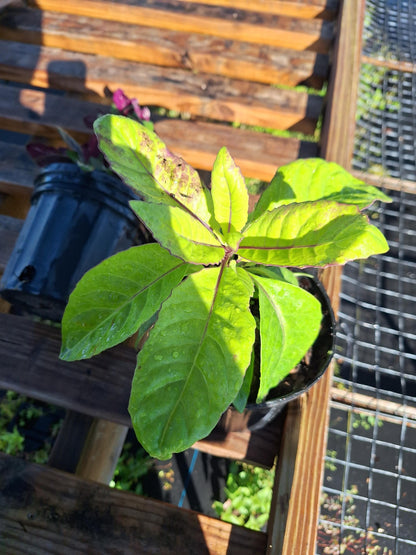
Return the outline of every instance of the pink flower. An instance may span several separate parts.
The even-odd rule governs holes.
[[[113,101],[115,105],[118,110],[126,115],[131,110],[125,110],[131,106],[131,101],[124,93],[122,89],[118,89],[114,92],[113,97]]]
[[[151,116],[150,111],[148,107],[141,107],[138,102],[136,98],[131,99],[127,96],[125,94],[122,89],[117,89],[113,95],[113,101],[115,106],[119,112],[126,116],[130,115],[133,112],[139,120],[145,121],[149,121]]]
[[[149,121],[150,119],[150,111],[148,107],[143,107],[142,109],[138,103],[137,99],[133,98],[132,100],[131,98],[131,104],[138,119],[140,120]]]

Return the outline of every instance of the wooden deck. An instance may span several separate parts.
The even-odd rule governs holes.
[[[363,1],[311,0],[71,0],[30,0],[26,2],[0,1],[0,129],[14,132],[6,138],[0,136],[0,215],[0,275],[6,264],[29,204],[35,168],[23,146],[32,136],[59,145],[58,125],[82,142],[88,133],[83,117],[107,111],[112,91],[119,87],[142,104],[154,107],[156,131],[171,149],[200,170],[209,170],[220,147],[226,145],[246,176],[269,180],[278,166],[301,157],[320,155],[349,167],[363,9]],[[7,312],[10,306],[0,303],[0,387],[14,390],[93,418],[101,433],[91,432],[74,476],[51,466],[40,467],[0,455],[0,551],[15,553],[158,553],[313,554],[325,448],[331,372],[300,401],[290,405],[286,418],[281,417],[262,432],[213,435],[196,445],[201,450],[270,467],[277,461],[276,483],[268,533],[252,532],[190,511],[113,490],[100,482],[108,482],[115,465],[109,461],[117,455],[130,422],[126,410],[135,352],[124,345],[91,360],[68,364],[58,360],[60,339],[56,329]],[[336,309],[339,283],[339,270],[329,270],[322,277]],[[98,449],[102,459],[93,471],[88,464],[89,453]],[[311,140],[324,113],[323,137],[320,142]],[[327,96],[318,93],[330,72],[331,81]],[[62,435],[59,443],[70,446],[74,438]],[[285,136],[285,131],[300,132],[302,136]]]

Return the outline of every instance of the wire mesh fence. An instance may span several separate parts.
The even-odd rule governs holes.
[[[332,403],[331,418],[328,440],[328,452],[321,517],[318,530],[318,546],[317,553],[388,554],[413,555],[416,551],[416,527],[415,523],[416,483],[414,472],[416,460],[416,426],[414,421],[407,418],[393,416],[378,409],[370,410],[342,403]]]
[[[416,163],[415,154],[416,132],[416,104],[415,100],[416,80],[416,73],[402,72],[384,67],[375,66],[369,62],[362,65],[357,110],[357,129],[353,165],[355,169],[378,175],[416,181]]]
[[[390,252],[363,262],[350,263],[344,268],[337,338],[336,367],[333,387],[322,503],[316,553],[321,554],[377,554],[412,555],[416,553],[416,284],[416,195],[409,192],[409,186],[401,188],[401,179],[416,183],[416,0],[367,0],[362,64],[357,109],[357,121],[353,168],[380,176],[380,184],[385,179],[397,179],[390,204],[372,210],[368,215],[386,235],[390,248]]]
[[[362,262],[350,264],[345,268],[342,285],[340,318],[337,338],[338,342],[337,355],[340,379],[354,391],[416,407],[416,298],[415,294],[416,268],[416,230],[413,223],[416,217],[416,197],[408,193],[396,192],[390,194],[394,202],[371,214],[388,239],[390,249],[388,253]]]
[[[355,148],[353,164],[353,168],[384,176],[416,181],[416,159],[415,154],[416,132],[416,4],[415,0],[367,0],[363,39],[363,61],[360,78],[356,117],[357,121]]]
[[[416,232],[412,224],[416,215],[416,196],[399,191],[392,194],[393,203],[377,210],[370,215],[386,235],[390,246],[389,252],[364,262],[349,263],[344,270],[339,317],[333,399],[344,399],[343,403],[333,401],[331,407],[329,435],[317,553],[369,553],[416,554],[416,300],[414,283],[416,279]]]
[[[414,63],[416,59],[416,38],[415,34],[416,24],[416,6],[414,0],[366,0],[366,9],[363,38],[364,38],[363,54],[366,55],[387,60],[399,60]]]

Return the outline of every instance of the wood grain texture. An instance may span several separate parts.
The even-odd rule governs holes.
[[[352,172],[355,177],[364,181],[369,184],[382,188],[389,190],[396,191],[400,191],[407,192],[412,194],[416,194],[416,182],[387,176],[382,176],[374,175],[359,171],[354,170]]]
[[[85,441],[94,419],[90,416],[74,411],[67,411],[58,432],[57,436],[53,444],[51,452],[49,456],[47,464],[52,467],[66,472],[75,473]]]
[[[62,2],[58,0],[30,0],[29,5],[45,10],[136,24],[157,28],[216,36],[224,38],[299,50],[307,49],[322,53],[328,53],[334,31],[332,22],[315,19],[301,19],[258,12],[241,10],[188,2],[172,2],[160,0],[125,0],[121,3],[110,0],[73,0],[69,2]]]
[[[105,484],[109,484],[113,477],[129,428],[125,426],[104,420],[100,419],[95,419],[90,428],[79,459],[76,469],[76,475],[86,479]]]
[[[405,61],[390,59],[392,60],[384,59],[379,59],[367,56],[362,56],[362,63],[370,64],[375,66],[382,67],[401,72],[416,73],[416,63]]]
[[[257,83],[204,74],[196,74],[181,69],[156,67],[120,59],[115,65],[113,58],[72,52],[5,41],[0,41],[0,78],[11,79],[43,87],[47,86],[80,94],[95,93],[101,97],[106,89],[115,90],[120,87],[130,96],[136,97],[142,105],[159,106],[201,117],[224,121],[282,129],[300,130],[306,133],[313,133],[322,107],[322,98],[302,91],[275,88]]]
[[[337,162],[347,169],[350,169],[353,154],[355,127],[355,117],[361,59],[362,31],[363,25],[365,4],[364,0],[351,0],[347,2],[343,0],[340,15],[340,27],[335,48],[333,68],[331,72],[327,104],[322,132],[321,145],[322,155],[328,160]]]
[[[166,555],[184,553],[227,555],[254,555],[264,553],[266,540],[265,534],[233,526],[225,522],[167,504],[120,491],[75,477],[57,470],[29,463],[0,454],[0,552],[5,553],[28,553],[35,555],[55,554],[70,555],[76,553],[94,555],[121,553],[128,555],[162,553]]]
[[[212,73],[229,77],[264,83],[275,83],[292,86],[303,84],[319,88],[322,84],[328,69],[328,56],[308,51],[298,51],[198,34],[193,34],[96,19],[52,12],[43,12],[27,9],[15,9],[7,12],[0,20],[0,36],[5,40],[41,45],[150,64],[191,70],[195,72]]]
[[[7,130],[41,136],[52,139],[59,137],[58,126],[71,131],[74,138],[81,141],[85,139],[91,131],[84,122],[84,117],[89,114],[94,118],[101,113],[108,112],[108,109],[96,103],[81,101],[77,99],[30,89],[23,89],[0,84],[0,127]]]
[[[406,426],[416,427],[416,408],[410,406],[395,402],[377,398],[368,395],[360,394],[355,392],[336,388],[338,387],[331,387],[331,400],[337,402],[337,407],[343,407],[343,410],[350,410],[358,413],[363,410],[368,410],[370,415],[377,411],[377,417],[383,420],[389,421],[400,425],[402,418],[406,420]]]
[[[246,177],[253,177],[267,181],[271,179],[275,173],[277,168],[298,158],[311,157],[316,155],[318,151],[316,144],[289,138],[282,138],[246,130],[227,127],[210,123],[196,122],[187,122],[176,120],[164,120],[157,123],[155,127],[157,132],[163,139],[171,150],[180,155],[189,163],[200,169],[211,170],[216,155],[221,146],[227,146],[236,163]]]
[[[59,330],[32,321],[26,318],[0,313],[0,388],[10,389],[25,395],[94,417],[103,419],[126,426],[131,424],[127,409],[136,356],[135,351],[124,345],[116,347],[89,360],[67,363],[58,359],[61,341]],[[245,460],[268,467],[272,466],[279,447],[279,430],[280,422],[276,421],[269,427],[252,434],[235,432],[226,438],[217,432],[203,441],[198,442],[198,449],[211,453]]]
[[[191,0],[194,2],[220,6],[226,6],[239,9],[255,11],[308,19],[318,18],[330,20],[336,18],[336,11],[338,4],[338,0],[308,0],[304,1],[294,0]],[[179,0],[183,2],[188,0]]]
[[[38,324],[26,318],[8,315],[0,315],[0,348],[2,355],[1,376],[0,381],[1,387],[15,390],[38,399],[92,416],[96,416],[126,425],[131,424],[127,409],[131,381],[135,365],[136,356],[134,350],[123,346],[112,349],[93,359],[74,363],[61,362],[58,357],[61,342],[59,330]]]
[[[300,431],[302,403],[305,399],[301,398],[289,404],[282,434],[282,444],[277,461],[274,485],[274,492],[270,509],[268,533],[268,550],[276,554],[280,554],[283,546],[285,535],[286,522],[291,499],[291,492],[298,448]]]
[[[315,553],[317,523],[319,514],[320,494],[323,475],[329,413],[329,402],[332,373],[332,364],[324,376],[306,395],[302,408],[300,417],[299,440],[283,545],[280,551],[277,546],[269,545],[268,553],[288,555],[295,553],[310,555]],[[322,156],[328,160],[335,161],[350,170],[352,155],[353,130],[355,119],[355,106],[359,72],[364,8],[364,0],[344,0],[341,4],[339,19],[339,31],[328,96],[329,100],[326,114],[325,129],[322,147]],[[331,300],[335,314],[339,306],[339,296],[342,267],[332,267],[322,272],[321,279]],[[275,495],[279,495],[280,485],[275,489]],[[274,522],[272,528],[279,526],[279,522]]]

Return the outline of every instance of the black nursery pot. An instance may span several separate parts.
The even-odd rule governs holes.
[[[328,367],[333,356],[335,344],[335,319],[331,304],[324,288],[318,279],[311,275],[299,277],[299,285],[315,296],[321,304],[323,316],[319,334],[311,348],[297,367],[297,371],[290,374],[275,388],[270,391],[265,401],[260,404],[248,404],[244,412],[240,414],[234,407],[230,406],[220,419],[216,429],[222,432],[227,432],[249,430],[254,431],[262,428],[272,421],[290,401],[298,397],[310,389],[322,376]]]
[[[117,178],[103,171],[84,172],[77,165],[70,163],[55,163],[42,170],[35,180],[30,209],[4,273],[0,286],[0,295],[11,303],[17,312],[35,314],[43,318],[55,321],[60,321],[70,293],[85,272],[112,254],[145,241],[137,226],[138,222],[127,202],[137,196]]]

